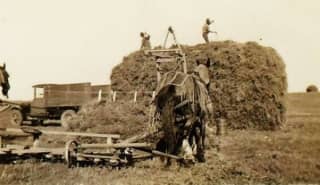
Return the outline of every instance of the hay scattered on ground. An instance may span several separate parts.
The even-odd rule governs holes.
[[[285,122],[285,106],[284,97],[287,91],[287,81],[284,63],[281,58],[273,48],[261,46],[255,42],[239,43],[231,41],[225,41],[223,42],[212,42],[208,44],[200,44],[193,46],[183,46],[187,56],[189,72],[194,68],[196,59],[205,60],[211,58],[210,76],[211,74],[210,95],[213,101],[215,116],[216,119],[222,117],[226,118],[229,128],[241,128],[275,129]],[[156,70],[155,63],[142,52],[137,51],[124,58],[122,63],[117,66],[113,69],[111,77],[112,89],[118,91],[127,91],[138,90],[153,91],[156,87]],[[164,67],[170,70],[170,65]],[[171,68],[176,67],[171,65]]]
[[[319,92],[318,87],[314,85],[309,85],[306,89],[307,94],[308,93],[315,92]]]
[[[77,117],[72,120],[70,124],[70,130],[75,131],[88,132],[97,133],[120,134],[122,138],[126,138],[130,136],[133,136],[142,131],[146,128],[148,120],[148,110],[143,102],[133,103],[129,103],[125,101],[118,101],[116,102],[110,102],[102,103],[92,102],[82,106],[81,110],[78,112]]]

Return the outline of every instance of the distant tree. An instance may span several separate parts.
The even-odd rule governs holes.
[[[307,93],[314,92],[319,92],[318,87],[314,85],[309,85],[306,90]]]

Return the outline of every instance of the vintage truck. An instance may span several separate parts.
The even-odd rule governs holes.
[[[33,86],[34,92],[33,100],[24,102],[20,101],[8,101],[2,100],[2,104],[6,104],[9,108],[10,114],[10,123],[17,126],[22,125],[23,121],[31,121],[34,123],[42,124],[46,120],[61,120],[61,125],[66,128],[69,120],[73,117],[83,104],[87,103],[96,99],[97,100],[99,96],[103,98],[107,98],[110,91],[110,85],[91,85],[91,83],[74,83],[72,84],[39,84]]]

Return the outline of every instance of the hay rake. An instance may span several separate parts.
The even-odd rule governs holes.
[[[174,159],[183,163],[183,158],[178,156],[168,154],[154,150],[153,144],[142,142],[135,142],[148,136],[149,134],[138,135],[122,141],[120,139],[120,135],[114,134],[101,134],[89,133],[69,132],[49,131],[26,127],[21,128],[23,129],[9,128],[0,130],[0,163],[32,158],[49,160],[57,162],[58,161],[64,161],[68,168],[86,165],[98,165],[116,167],[130,166],[131,165],[138,161],[150,159],[159,156]],[[40,147],[37,145],[39,142],[39,135],[48,135],[71,136],[97,138],[103,138],[107,141],[103,143],[82,143],[76,140],[70,140],[66,142],[64,147]],[[32,144],[12,144],[6,143],[7,138],[11,138],[16,137],[31,138]]]

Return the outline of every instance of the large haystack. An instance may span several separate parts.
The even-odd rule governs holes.
[[[254,42],[242,43],[238,43],[231,41],[225,41],[223,42],[212,42],[209,44],[201,44],[193,46],[184,46],[183,48],[187,55],[188,65],[189,72],[194,68],[196,59],[205,60],[207,57],[211,59],[211,65],[210,70],[211,74],[210,95],[212,99],[215,113],[215,118],[223,117],[227,119],[228,126],[232,128],[247,128],[270,129],[275,129],[285,121],[285,110],[284,99],[287,89],[287,81],[286,77],[285,66],[281,58],[273,48],[261,46]],[[146,90],[151,91],[155,89],[157,84],[156,79],[156,70],[155,63],[142,52],[137,51],[124,58],[122,63],[117,66],[113,69],[111,77],[112,89],[118,91]]]

